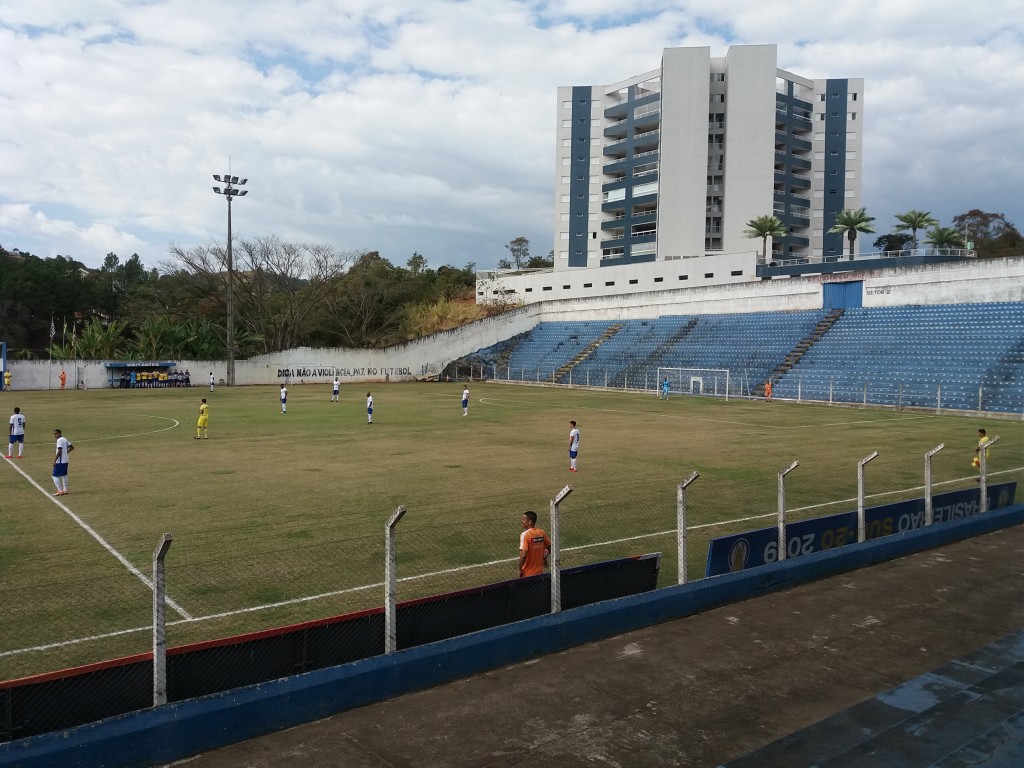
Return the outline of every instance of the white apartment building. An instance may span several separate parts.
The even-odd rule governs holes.
[[[761,242],[743,236],[748,220],[774,213],[790,234],[771,243],[767,261],[828,261],[843,255],[846,242],[842,234],[828,234],[838,210],[861,207],[863,79],[811,79],[778,69],[776,45],[732,46],[724,57],[712,58],[708,47],[664,49],[660,68],[610,85],[565,86],[558,89],[554,243],[555,271],[669,261],[676,259],[759,252]]]

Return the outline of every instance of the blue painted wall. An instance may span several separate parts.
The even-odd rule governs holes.
[[[51,768],[68,765],[77,768],[135,768],[181,759],[193,754],[321,718],[345,710],[617,634],[901,557],[1024,522],[1024,503],[982,515],[835,550],[821,552],[754,569],[571,610],[375,658],[126,715],[69,730],[0,744],[0,767]]]

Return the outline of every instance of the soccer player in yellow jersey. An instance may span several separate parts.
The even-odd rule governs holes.
[[[551,547],[550,539],[542,529],[536,527],[537,517],[536,512],[526,510],[521,519],[523,531],[520,538],[519,576],[523,577],[541,574]]]
[[[200,439],[200,432],[202,431],[203,435],[203,439],[208,439],[208,434],[207,430],[208,422],[208,408],[207,401],[204,397],[199,408],[199,414],[197,422],[195,439]]]

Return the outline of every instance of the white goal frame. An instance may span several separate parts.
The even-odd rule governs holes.
[[[662,367],[658,366],[655,392],[660,398],[662,382],[667,378],[670,384],[670,395],[683,395],[717,397],[723,397],[727,401],[729,397],[731,378],[730,369]]]

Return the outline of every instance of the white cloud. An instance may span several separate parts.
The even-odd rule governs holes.
[[[990,0],[983,11],[958,1],[793,0],[782,7],[757,0],[640,0],[624,7],[613,0],[176,0],[77,2],[50,0],[7,0],[0,26],[0,243],[46,256],[62,253],[97,266],[107,252],[137,253],[152,267],[165,260],[169,243],[188,245],[224,238],[225,204],[213,195],[210,175],[228,170],[249,177],[250,194],[234,206],[234,228],[240,236],[276,234],[287,239],[329,243],[342,250],[377,249],[398,264],[418,250],[432,263],[494,265],[509,240],[525,234],[538,255],[551,249],[556,86],[615,82],[658,67],[663,47],[704,44],[721,56],[730,44],[778,43],[780,67],[810,77],[864,77],[864,202],[884,232],[898,210],[928,209],[944,221],[972,207],[1001,211],[1024,227],[1019,181],[1024,168],[1024,25],[1017,0]]]

